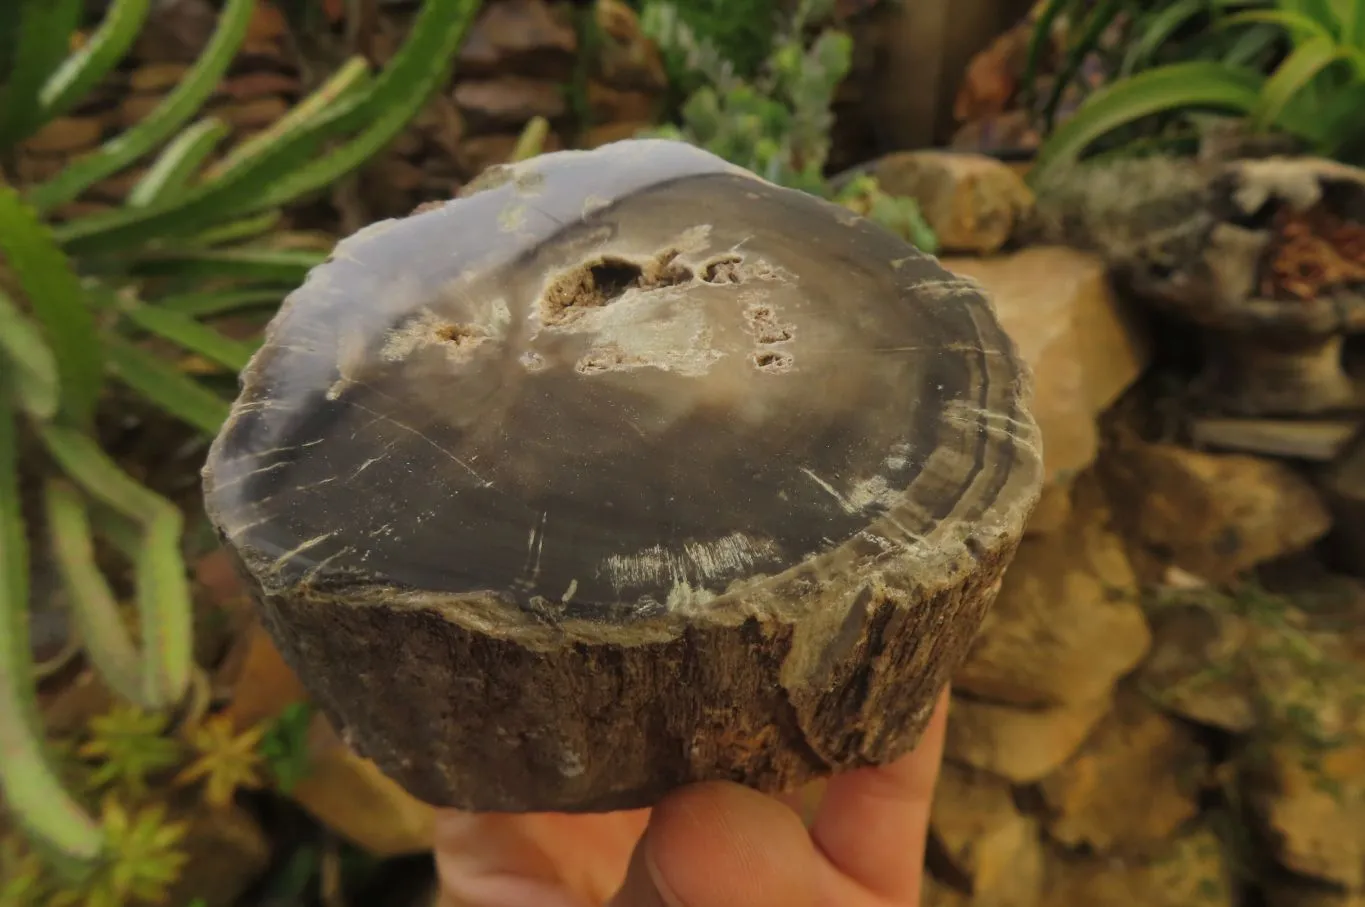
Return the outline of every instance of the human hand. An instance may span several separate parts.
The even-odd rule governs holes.
[[[442,893],[439,907],[918,907],[931,801],[942,755],[948,696],[945,689],[918,749],[892,764],[849,772],[829,779],[809,830],[796,811],[796,797],[775,798],[729,783],[702,783],[674,792],[652,809],[596,815],[536,814],[473,814],[444,810],[437,818],[435,851]]]

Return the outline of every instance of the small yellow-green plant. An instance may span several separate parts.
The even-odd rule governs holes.
[[[263,724],[240,732],[229,715],[218,713],[189,730],[187,737],[197,756],[177,777],[177,782],[183,784],[202,783],[205,801],[212,807],[223,808],[229,804],[238,789],[255,789],[263,786],[264,758],[259,750],[266,728]]]

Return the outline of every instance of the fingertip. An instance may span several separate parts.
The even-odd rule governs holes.
[[[814,907],[817,862],[814,848],[799,815],[781,801],[736,784],[707,782],[677,791],[655,807],[643,847],[645,864],[665,905],[677,907]]]

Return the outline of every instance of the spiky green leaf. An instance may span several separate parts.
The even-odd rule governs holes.
[[[118,172],[153,150],[168,139],[197,113],[216,88],[236,54],[243,39],[254,7],[254,0],[227,0],[212,36],[196,64],[157,107],[133,126],[107,142],[99,149],[74,161],[52,179],[33,188],[28,194],[29,201],[40,211],[46,211],[74,199],[89,186]]]
[[[102,354],[100,338],[79,279],[49,230],[12,187],[0,181],[0,247],[33,313],[43,328],[49,345],[56,359],[61,388],[61,414],[77,424],[89,424],[101,386]]]

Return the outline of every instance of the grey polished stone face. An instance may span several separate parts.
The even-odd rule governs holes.
[[[980,291],[881,229],[814,197],[772,186],[686,144],[637,141],[551,155],[494,174],[489,188],[405,219],[376,224],[344,242],[289,300],[243,379],[242,394],[204,469],[208,506],[222,532],[266,589],[307,584],[333,594],[378,586],[437,593],[491,592],[519,605],[579,617],[618,620],[701,604],[739,580],[783,570],[857,537],[884,516],[867,546],[905,547],[946,518],[989,523],[992,503],[1021,458],[1038,458],[1031,421],[1016,439],[1022,372]]]

